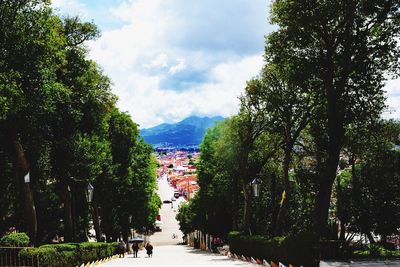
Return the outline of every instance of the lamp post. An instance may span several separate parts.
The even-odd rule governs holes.
[[[252,190],[253,188],[253,193],[254,197],[259,197],[260,193],[261,184],[261,180],[257,177],[251,182]]]
[[[86,198],[88,203],[91,203],[93,199],[94,188],[89,182],[87,187],[86,194]]]
[[[86,189],[85,193],[87,202],[88,204],[88,208],[90,211],[90,203],[92,203],[93,198],[94,188],[91,184],[90,182],[89,182]],[[86,235],[86,239],[89,240],[88,230],[85,226],[86,230],[85,228]]]

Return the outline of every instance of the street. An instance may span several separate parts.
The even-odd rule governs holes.
[[[179,224],[175,218],[178,208],[179,204],[185,200],[181,197],[172,203],[163,204],[160,210],[161,220],[163,224],[161,226],[162,231],[154,233],[150,238],[150,242],[155,246],[166,245],[174,245],[179,243],[183,241],[182,238],[183,234],[179,229]],[[158,189],[158,194],[160,195],[161,201],[170,200],[173,195],[174,189],[171,187],[169,185],[166,178],[160,178],[158,181],[159,188]],[[172,238],[173,234],[177,235],[177,238],[174,239]]]
[[[115,259],[108,263],[101,265],[107,267],[111,267],[116,266],[120,267],[136,265],[143,266],[161,266],[166,267],[193,266],[197,267],[204,266],[217,266],[221,267],[228,266],[255,266],[253,264],[232,259],[218,254],[214,254],[195,249],[185,245],[177,245],[181,243],[183,234],[179,229],[179,225],[175,218],[179,204],[185,201],[182,197],[174,201],[172,205],[170,203],[166,204],[162,204],[162,207],[160,211],[161,219],[163,223],[161,232],[157,232],[149,238],[151,243],[154,247],[154,253],[152,258],[148,258],[144,249],[138,252],[138,258],[135,258],[131,255],[127,255],[123,258]],[[170,187],[165,177],[158,180],[159,187],[158,192],[162,200],[170,200],[173,195],[174,189]],[[177,238],[172,238],[173,233],[177,235]]]
[[[205,252],[183,245],[167,245],[165,246],[154,246],[154,253],[152,258],[148,258],[144,250],[139,251],[138,258],[132,258],[132,255],[128,255],[124,258],[112,260],[111,262],[102,265],[100,266],[113,267],[126,267],[135,265],[139,266],[170,267],[211,267],[216,266],[220,267],[237,266],[257,266],[254,264],[232,259],[222,255]]]

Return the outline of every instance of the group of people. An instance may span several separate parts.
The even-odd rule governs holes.
[[[119,253],[118,251],[119,257],[125,257],[126,248],[126,244],[122,239],[119,244],[119,249],[118,247]],[[147,253],[148,257],[152,257],[153,253],[153,247],[149,242],[144,246],[146,250],[146,255]],[[139,244],[135,242],[135,243],[132,244],[133,256],[134,258],[138,258]]]

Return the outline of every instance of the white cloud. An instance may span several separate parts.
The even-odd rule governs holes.
[[[121,97],[119,103],[120,109],[129,111],[134,119],[143,127],[153,126],[162,122],[169,121],[177,121],[194,113],[202,115],[212,115],[219,114],[225,116],[232,115],[238,111],[238,97],[243,90],[248,79],[258,74],[263,62],[262,55],[255,55],[243,59],[239,61],[234,61],[217,65],[211,70],[212,76],[212,81],[181,92],[169,90],[162,90],[160,87],[160,78],[157,76],[148,76],[132,74],[125,85],[120,87],[118,93]]]
[[[177,62],[179,62],[175,65],[170,67],[169,71],[170,75],[171,73],[172,75],[177,73],[186,69],[187,66],[186,65],[185,61],[181,59],[178,59]]]
[[[168,57],[167,55],[162,53],[162,54],[157,55],[149,64],[144,64],[144,67],[147,68],[164,68],[168,66]]]
[[[385,89],[388,95],[400,95],[400,79],[393,79],[395,80],[390,80],[386,82],[386,84]]]
[[[274,28],[267,23],[269,1],[261,0],[204,0],[198,1],[176,0],[139,0],[109,1],[99,4],[95,2],[79,0],[53,0],[53,5],[66,14],[79,15],[90,21],[93,17],[103,28],[101,39],[89,43],[91,57],[101,65],[114,82],[114,91],[119,97],[118,106],[132,115],[133,119],[143,127],[149,127],[164,122],[176,121],[194,113],[204,115],[231,115],[238,111],[238,96],[243,92],[245,81],[258,74],[262,64],[262,55],[264,48],[264,36]],[[389,112],[383,115],[388,118],[400,118],[400,80],[388,81],[386,88],[388,97]]]
[[[165,121],[176,121],[192,114],[209,115],[231,115],[238,111],[238,97],[244,88],[246,80],[258,74],[262,64],[263,40],[267,30],[267,4],[265,0],[257,0],[251,3],[241,0],[230,1],[222,0],[216,4],[215,1],[207,0],[189,3],[185,0],[138,0],[134,1],[125,1],[113,9],[110,13],[116,19],[124,21],[124,26],[104,32],[99,40],[90,43],[91,57],[101,65],[114,82],[114,91],[119,97],[118,105],[121,109],[130,113],[135,121],[143,127],[149,127]]]
[[[383,117],[388,119],[391,118],[396,119],[400,119],[400,79],[394,79],[396,80],[391,80],[387,82],[385,87],[387,98],[387,103],[388,107],[387,111],[384,112]]]

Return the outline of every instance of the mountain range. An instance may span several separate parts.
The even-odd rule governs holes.
[[[195,146],[200,144],[207,129],[213,127],[215,123],[224,119],[222,116],[206,117],[191,116],[179,122],[172,124],[164,123],[151,128],[143,129],[140,132],[141,135],[147,143],[149,143],[155,146],[186,146],[195,145]]]

